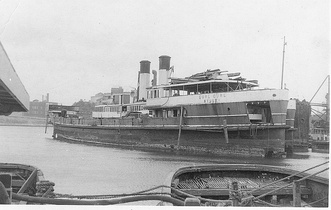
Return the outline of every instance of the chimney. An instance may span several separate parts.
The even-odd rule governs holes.
[[[140,62],[140,66],[139,83],[139,96],[138,101],[145,100],[147,99],[147,95],[146,88],[151,86],[150,83],[150,64],[151,62],[147,60],[144,60]]]
[[[158,85],[170,84],[169,83],[169,77],[170,71],[169,73],[170,65],[170,58],[172,57],[165,55],[163,55],[159,57],[159,74]]]

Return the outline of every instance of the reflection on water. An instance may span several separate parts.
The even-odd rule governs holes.
[[[45,178],[55,182],[55,188],[56,192],[76,195],[126,193],[135,192],[163,184],[169,173],[181,167],[206,164],[237,163],[245,163],[273,165],[281,166],[297,170],[303,170],[318,164],[328,161],[330,155],[321,153],[300,153],[291,158],[281,159],[247,158],[229,156],[225,157],[198,156],[188,155],[178,155],[174,152],[147,152],[132,150],[125,150],[114,148],[93,146],[56,141],[51,138],[51,130],[45,135],[44,128],[38,127],[22,127],[0,126],[1,145],[0,150],[0,158],[1,162],[9,162],[33,165],[39,168],[44,172]],[[325,172],[320,176],[328,177],[329,172]]]

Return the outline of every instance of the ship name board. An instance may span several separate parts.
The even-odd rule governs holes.
[[[214,93],[212,94],[205,94],[199,95],[199,100],[203,103],[207,104],[214,103],[218,103],[222,101],[219,99],[226,97],[224,93]]]

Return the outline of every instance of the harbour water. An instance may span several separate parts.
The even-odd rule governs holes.
[[[52,128],[48,128],[46,135],[44,127],[36,127],[0,126],[0,162],[20,163],[31,165],[38,167],[43,171],[45,178],[55,183],[55,192],[76,195],[130,193],[151,188],[163,184],[165,180],[171,172],[181,167],[206,164],[237,163],[250,163],[282,166],[297,170],[303,170],[318,164],[323,163],[329,160],[329,154],[307,152],[309,153],[297,153],[293,158],[275,159],[254,158],[232,157],[234,156],[222,157],[180,155],[173,153],[148,152],[96,146],[87,145],[64,142],[53,140],[52,135]],[[328,171],[319,175],[327,178],[330,175]]]

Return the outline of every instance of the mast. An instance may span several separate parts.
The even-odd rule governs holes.
[[[284,64],[285,50],[285,46],[287,43],[285,41],[285,35],[284,37],[283,52],[282,66],[282,70],[281,83],[281,89],[283,89],[283,82],[284,68]]]

